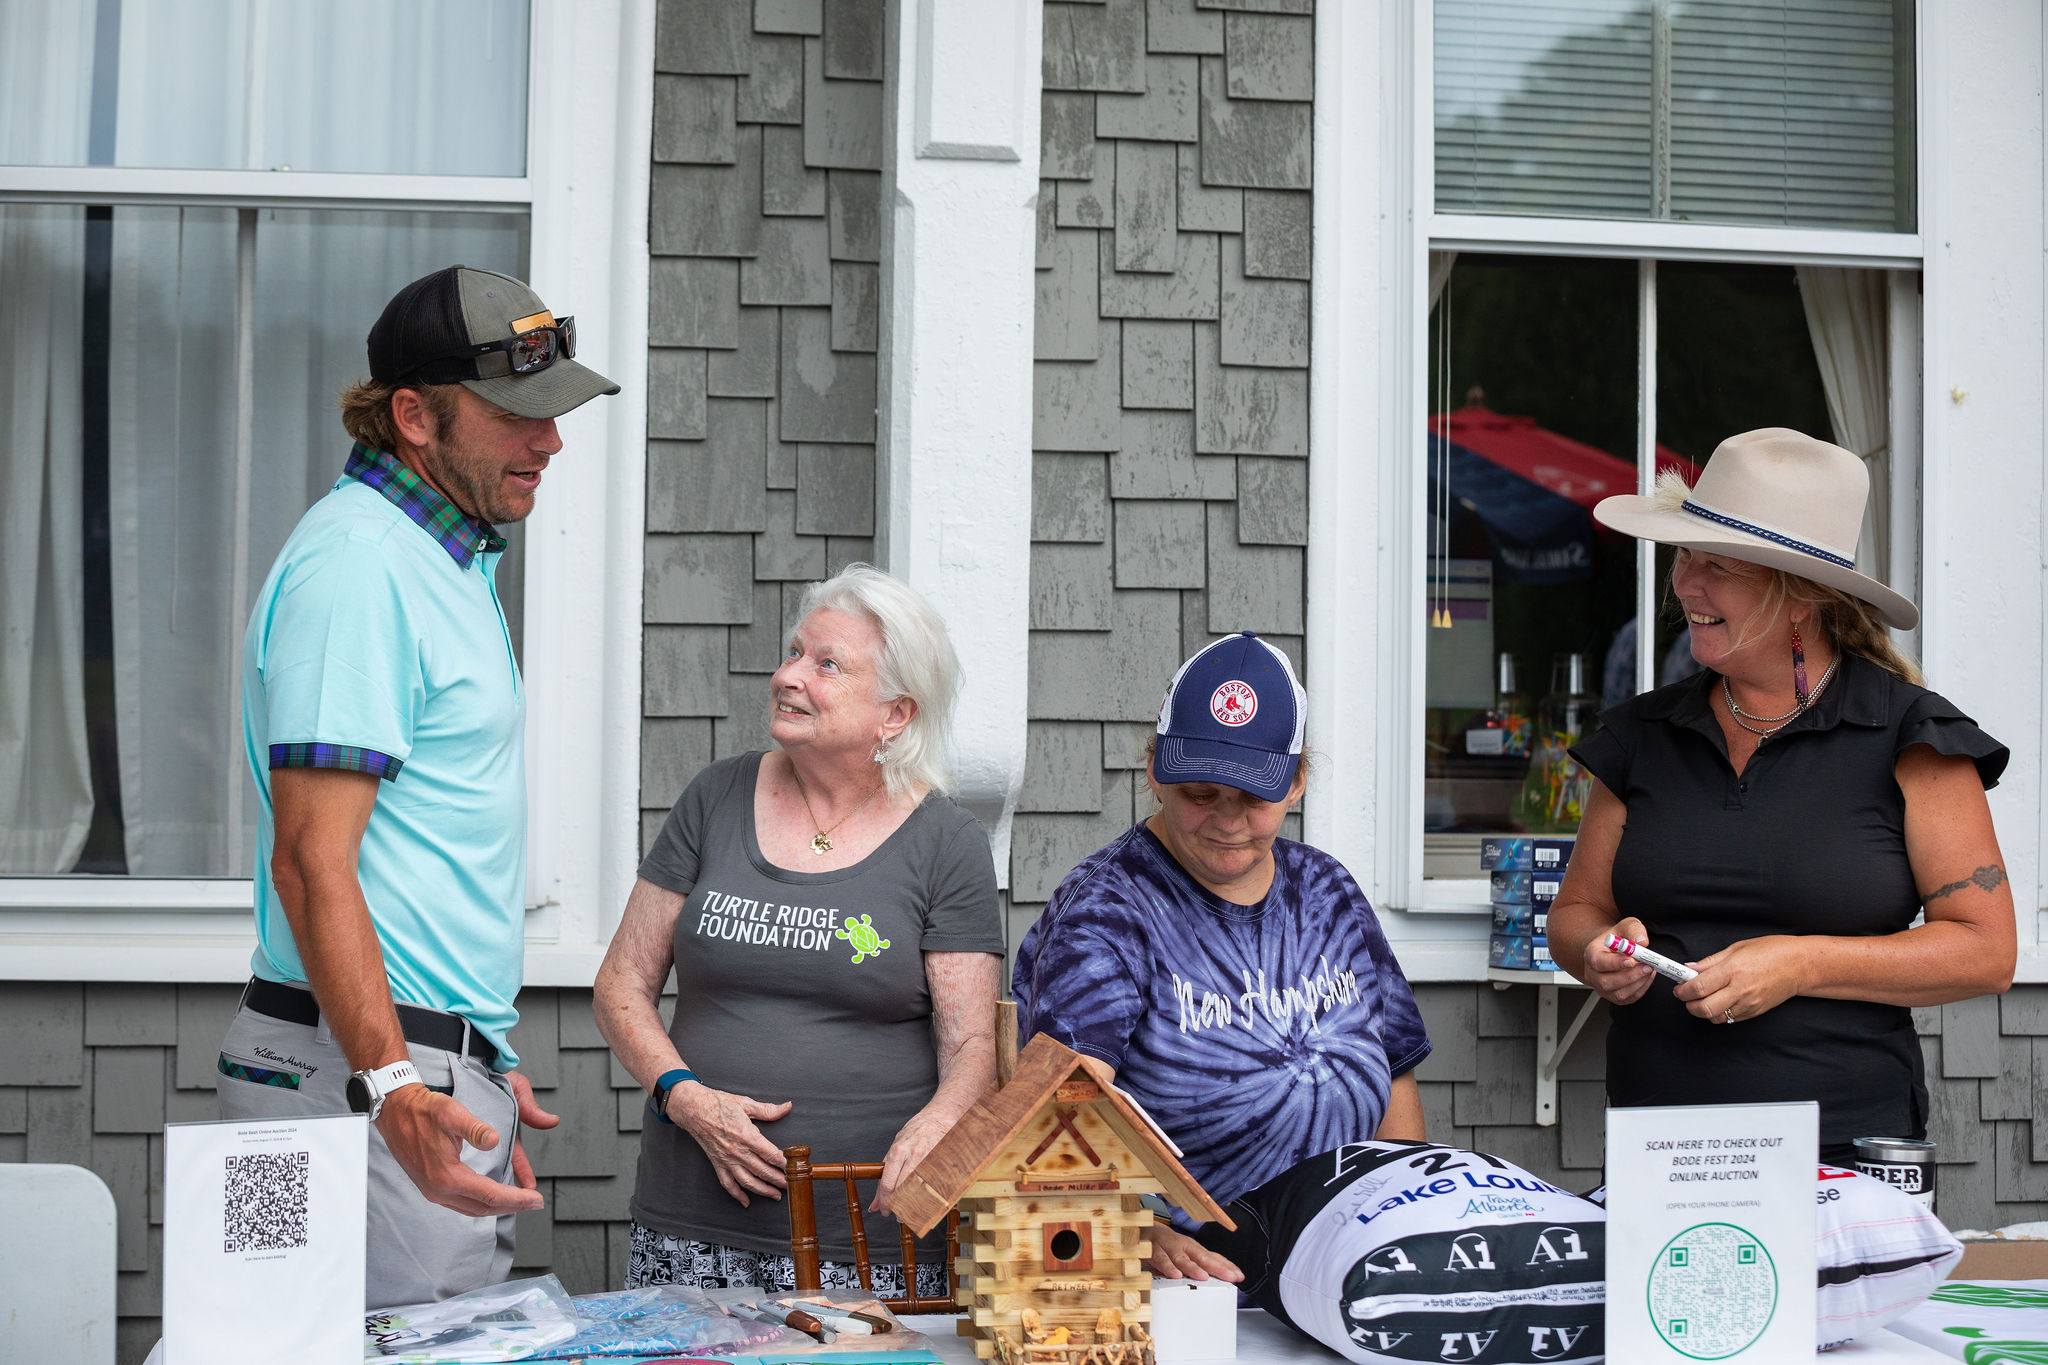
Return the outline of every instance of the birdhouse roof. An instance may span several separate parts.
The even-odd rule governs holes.
[[[938,1224],[989,1164],[1046,1104],[1053,1101],[1060,1085],[1079,1076],[1099,1086],[1102,1098],[1077,1103],[1092,1109],[1146,1165],[1150,1175],[1165,1186],[1169,1200],[1199,1219],[1236,1226],[1182,1166],[1150,1120],[1112,1084],[1113,1071],[1097,1058],[1081,1055],[1047,1035],[1039,1033],[1022,1049],[1012,1080],[980,1097],[906,1178],[891,1198],[890,1211],[921,1236]]]

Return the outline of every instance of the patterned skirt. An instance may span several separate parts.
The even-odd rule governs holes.
[[[662,1234],[635,1221],[631,1226],[629,1263],[624,1287],[629,1289],[664,1284],[677,1284],[701,1289],[751,1287],[773,1292],[795,1290],[795,1268],[791,1255],[753,1251]],[[872,1292],[881,1299],[904,1297],[902,1266],[894,1263],[871,1263]],[[941,1298],[947,1294],[945,1266],[920,1260],[916,1268],[917,1297]],[[860,1289],[857,1267],[852,1263],[821,1261],[820,1286],[827,1289]]]

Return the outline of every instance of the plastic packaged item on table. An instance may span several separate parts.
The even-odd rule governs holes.
[[[1540,838],[1531,840],[1531,869],[1539,874],[1545,872],[1561,872],[1568,866],[1576,836],[1556,838]]]
[[[1526,904],[1497,904],[1492,907],[1492,932],[1499,935],[1514,935],[1527,936],[1532,933],[1535,916],[1533,906]]]
[[[874,1295],[858,1289],[827,1289],[812,1291],[785,1291],[763,1296],[753,1301],[764,1307],[783,1307],[808,1312],[821,1317],[847,1317],[856,1312],[887,1324],[886,1329],[873,1328],[865,1335],[841,1330],[830,1343],[808,1345],[806,1359],[821,1355],[856,1355],[890,1361],[918,1360],[918,1352],[934,1352],[934,1343],[927,1336],[904,1327],[899,1318]]]
[[[365,1315],[365,1361],[393,1362],[397,1365],[451,1365],[456,1362],[503,1362],[527,1360],[576,1336],[578,1328],[570,1297],[556,1276],[550,1275],[489,1286],[434,1303],[380,1309]]]
[[[797,1331],[733,1315],[701,1291],[686,1286],[662,1285],[575,1297],[572,1302],[579,1329],[571,1339],[537,1353],[532,1359],[551,1360],[712,1353],[720,1355],[752,1355],[764,1350],[793,1350],[810,1345],[812,1339]]]

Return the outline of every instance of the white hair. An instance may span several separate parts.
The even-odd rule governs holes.
[[[867,563],[852,563],[832,578],[808,585],[802,597],[798,623],[822,609],[867,617],[877,628],[881,642],[871,662],[875,672],[876,700],[886,703],[906,696],[916,704],[915,715],[890,745],[880,766],[891,797],[898,800],[918,787],[947,794],[954,789],[951,746],[953,709],[959,686],[960,666],[943,619],[913,587]]]

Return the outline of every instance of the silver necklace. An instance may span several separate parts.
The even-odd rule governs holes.
[[[1727,677],[1723,676],[1724,699],[1731,716],[1742,729],[1767,739],[1813,706],[1832,679],[1840,663],[1839,654],[1805,700],[1796,705],[1793,710],[1779,717],[1764,717],[1746,712],[1734,701]],[[1763,728],[1751,721],[1760,722]]]

